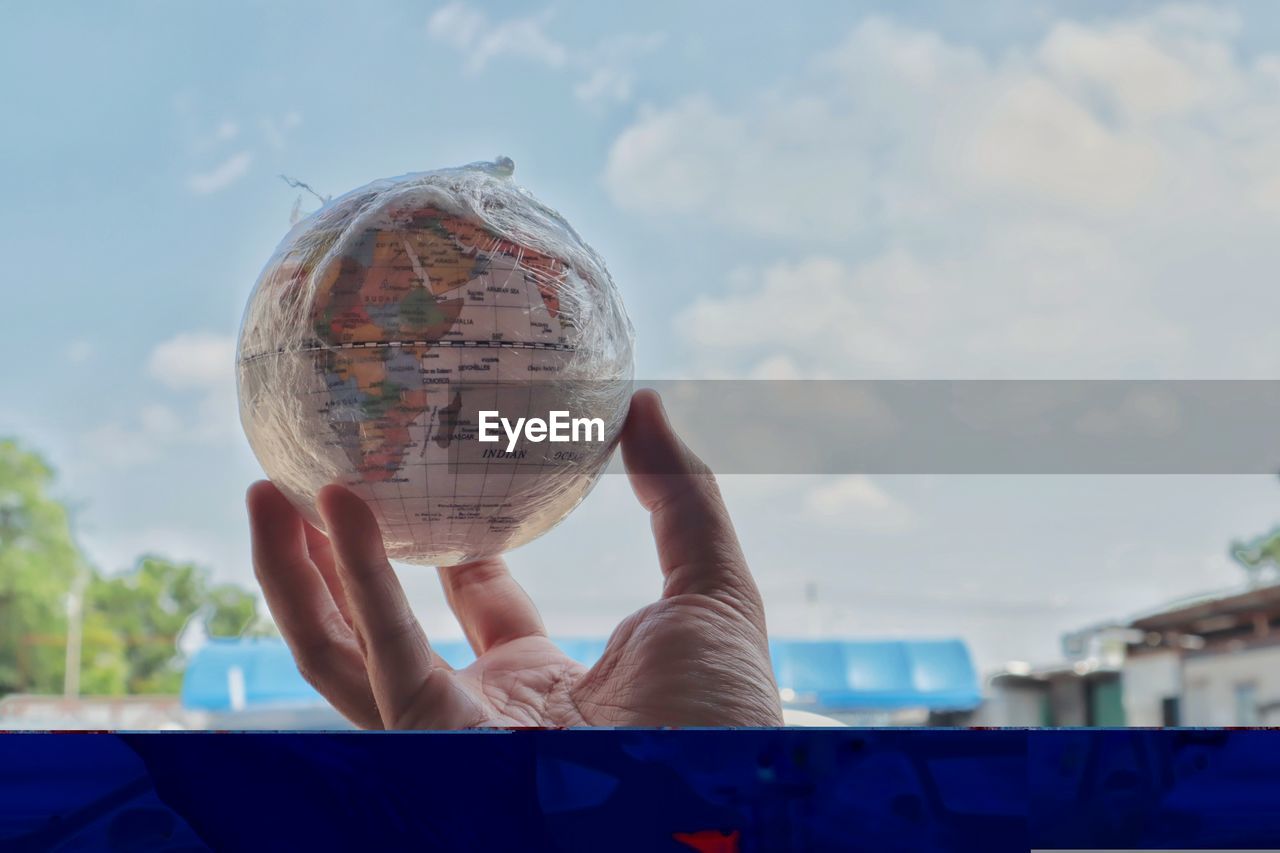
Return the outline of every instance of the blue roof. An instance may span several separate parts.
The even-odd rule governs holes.
[[[774,640],[770,645],[778,687],[795,692],[790,704],[836,709],[926,708],[933,710],[963,710],[977,707],[981,701],[979,678],[966,645],[961,639],[928,640]]]
[[[185,669],[180,696],[183,708],[210,711],[232,711],[232,671],[238,668],[243,677],[245,709],[255,709],[300,706],[313,706],[324,703],[323,699],[302,677],[298,671],[290,651],[283,641],[274,638],[216,639],[211,640],[194,654]]]
[[[232,671],[239,668],[244,688],[244,710],[293,707],[312,707],[325,704],[325,700],[302,678],[285,643],[277,638],[214,638],[193,655],[186,668],[181,689],[181,706],[190,709],[215,712],[232,710]],[[602,639],[565,638],[554,641],[570,657],[589,665],[595,662],[603,651],[606,641]],[[432,642],[432,648],[451,665],[460,668],[470,664],[476,657],[465,639]]]
[[[926,708],[940,710],[975,708],[981,701],[979,680],[966,644],[960,639],[871,641],[863,640],[778,640],[770,642],[778,688],[795,692],[787,704],[824,709],[861,709]],[[224,712],[232,709],[232,670],[239,669],[243,684],[245,709],[316,706],[325,702],[302,678],[285,643],[275,638],[213,639],[188,662],[180,695],[184,708]],[[572,658],[589,666],[598,660],[607,642],[603,639],[563,638],[554,641]],[[465,639],[433,642],[433,648],[453,667],[463,667],[474,661],[474,655]]]

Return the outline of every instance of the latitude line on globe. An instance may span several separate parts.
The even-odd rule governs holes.
[[[524,349],[566,352],[575,352],[577,348],[574,344],[533,341],[502,341],[442,340],[437,341],[417,340],[401,340],[393,341],[351,342],[336,344],[322,344],[318,343],[296,348],[281,348],[277,350],[251,354],[243,357],[240,362],[250,362],[269,357],[292,353],[301,353],[342,350],[432,347],[508,349]]]

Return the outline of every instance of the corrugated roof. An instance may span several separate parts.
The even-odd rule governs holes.
[[[206,711],[232,711],[233,671],[238,670],[243,688],[244,709],[252,709],[314,706],[325,702],[299,673],[289,650],[283,641],[272,638],[253,638],[249,639],[212,639],[192,656],[185,670],[180,695],[182,706],[187,709]]]
[[[256,710],[323,705],[325,701],[301,676],[285,643],[273,638],[226,639],[213,639],[193,655],[186,668],[181,691],[182,706],[187,709],[216,712],[233,710],[233,680],[243,685],[243,710]],[[566,638],[555,641],[570,657],[589,665],[599,658],[605,646],[605,639]],[[450,665],[460,669],[474,661],[474,654],[466,640],[442,640],[431,645]],[[239,676],[233,677],[232,670],[239,670]]]
[[[792,704],[829,709],[887,709],[896,708],[965,709],[976,707],[982,701],[978,678],[966,645],[959,639],[923,640],[778,640],[770,643],[778,685]],[[193,656],[186,669],[181,694],[184,708],[209,711],[232,711],[232,691],[242,685],[244,710],[314,706],[324,701],[299,674],[288,649],[281,640],[271,639],[212,640]],[[589,666],[603,653],[606,640],[594,638],[562,638],[554,641],[571,657]],[[467,666],[475,657],[465,640],[433,642],[433,648],[454,667]]]
[[[1246,612],[1262,607],[1273,607],[1280,603],[1280,584],[1231,589],[1180,600],[1155,610],[1145,612],[1133,618],[1130,625],[1143,629],[1156,629],[1176,626],[1188,621],[1220,613],[1231,613]]]
[[[964,710],[976,707],[982,700],[978,675],[966,644],[961,639],[897,640],[776,640],[770,643],[779,690],[794,692],[793,703],[835,710],[922,708],[934,710]]]

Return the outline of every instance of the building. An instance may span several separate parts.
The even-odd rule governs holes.
[[[1014,661],[989,677],[987,696],[982,708],[969,721],[976,724],[1019,726],[1227,726],[1280,725],[1280,584],[1254,586],[1186,598],[1122,621],[1093,625],[1063,637],[1064,662],[1038,667]]]
[[[1240,589],[1181,601],[1133,619],[1123,672],[1125,706],[1130,725],[1234,726],[1233,725],[1280,725],[1280,584]]]
[[[987,699],[981,711],[968,720],[969,724],[1026,727],[1060,726],[1069,727],[1092,726],[1125,726],[1127,721],[1122,696],[1121,673],[1117,668],[1092,665],[1086,662],[1074,662],[1036,668],[1012,665],[990,677]]]
[[[1048,726],[1124,726],[1128,722],[1123,700],[1122,676],[1128,628],[1115,622],[1102,622],[1062,636],[1063,662],[1037,667],[1024,662],[1011,662],[988,678],[987,696],[982,709],[968,721],[972,724],[1027,727]]]

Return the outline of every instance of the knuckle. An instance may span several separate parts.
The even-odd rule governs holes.
[[[308,684],[319,690],[323,679],[322,674],[324,663],[328,656],[328,648],[321,649],[318,644],[310,644],[294,649],[295,663],[299,673]]]
[[[318,689],[331,662],[336,649],[334,615],[327,615],[321,619],[315,632],[303,638],[295,638],[290,644],[297,668],[307,682]]]
[[[422,638],[422,630],[416,619],[411,612],[405,612],[384,620],[380,620],[367,628],[368,639],[373,647],[404,644],[406,642],[413,642]]]
[[[296,662],[298,671],[304,681],[312,687],[318,690],[320,689],[320,679],[316,674],[312,667],[305,661],[300,659]]]
[[[339,560],[343,568],[347,569],[349,574],[361,582],[373,582],[383,580],[387,574],[395,574],[386,556],[370,556],[363,559]]]
[[[477,587],[482,587],[507,575],[507,570],[498,560],[482,560],[467,565],[448,570],[448,580],[455,590],[461,591]]]

